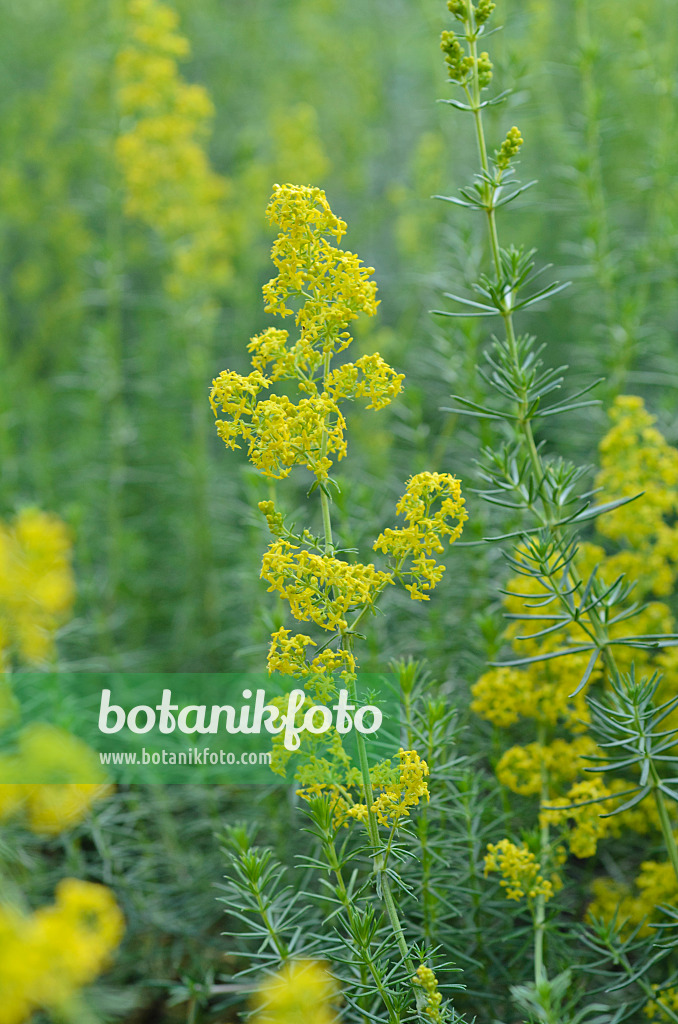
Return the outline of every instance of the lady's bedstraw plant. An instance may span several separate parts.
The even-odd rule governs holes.
[[[346,455],[344,403],[362,398],[369,409],[382,410],[399,394],[403,379],[376,352],[351,363],[336,359],[351,345],[350,323],[361,314],[374,315],[378,306],[372,268],[363,267],[357,256],[338,247],[347,225],[333,214],[320,188],[275,185],[266,216],[281,229],[271,254],[278,273],[264,288],[267,311],[285,318],[294,314],[299,336],[293,340],[287,331],[272,326],[249,342],[253,370],[246,376],[227,370],[214,379],[211,398],[219,435],[230,449],[246,445],[250,461],[270,479],[285,479],[296,466],[304,467],[314,477],[311,491],[319,496],[320,535],[309,527],[297,531],[272,499],[259,504],[273,538],[263,558],[261,576],[287,604],[294,619],[314,627],[313,635],[282,628],[272,633],[268,670],[301,681],[311,702],[329,702],[339,687],[347,689],[353,702],[357,699],[356,641],[386,588],[400,583],[415,601],[426,601],[445,572],[437,557],[460,535],[466,514],[458,480],[448,474],[422,472],[411,478],[396,508],[405,524],[383,530],[373,547],[383,557],[383,567],[358,561],[336,543],[332,520],[332,465]],[[394,1022],[410,1016],[413,1001],[422,1019],[449,1020],[425,952],[409,947],[393,896],[399,881],[392,864],[396,831],[427,792],[428,764],[413,750],[400,750],[396,766],[387,761],[370,768],[363,736],[357,736],[358,764],[351,762],[336,732],[325,750],[311,749],[298,775],[301,796],[307,801],[322,855],[308,862],[333,878],[327,895],[335,906],[333,918],[338,941],[349,949],[333,966],[348,985],[348,998],[366,1020],[374,1013]],[[245,896],[265,916],[265,936],[275,949],[273,963],[289,960],[298,950],[280,936],[267,915],[260,889],[261,855],[247,847],[238,869]],[[370,898],[371,882],[354,874],[342,829],[357,821],[364,825],[375,888],[388,920],[387,933]],[[284,770],[284,751],[277,747],[275,767]]]
[[[526,191],[514,179],[514,166],[524,139],[513,126],[493,153],[486,142],[484,111],[507,94],[483,98],[492,81],[492,61],[478,44],[496,5],[486,0],[447,0],[458,29],[443,31],[441,43],[450,80],[465,96],[444,101],[472,115],[481,167],[472,184],[457,197],[438,197],[482,215],[486,224],[492,269],[474,285],[476,298],[448,294],[463,310],[437,311],[445,316],[496,317],[503,335],[495,340],[480,374],[497,403],[479,404],[455,395],[459,411],[503,425],[506,440],[498,449],[485,451],[482,471],[489,503],[509,509],[518,530],[489,540],[516,539],[509,561],[515,576],[505,589],[510,639],[518,656],[489,672],[473,687],[474,710],[503,729],[523,720],[534,723],[533,742],[507,750],[496,765],[499,781],[518,794],[539,796],[542,811],[533,851],[504,839],[488,848],[485,873],[499,872],[508,900],[527,900],[534,926],[534,984],[513,991],[520,1008],[542,1021],[574,1019],[561,1001],[564,975],[548,979],[546,946],[547,902],[563,884],[564,847],[551,830],[563,827],[572,856],[592,857],[603,835],[619,835],[622,826],[662,835],[674,893],[678,877],[678,851],[674,837],[675,781],[666,778],[665,767],[675,761],[676,732],[665,721],[676,705],[675,688],[656,703],[657,679],[636,678],[646,667],[650,673],[657,650],[678,642],[669,608],[645,598],[668,593],[675,578],[675,465],[672,453],[636,398],[619,399],[613,415],[617,425],[603,445],[603,470],[598,482],[606,501],[593,505],[594,491],[584,491],[585,470],[547,455],[535,438],[535,428],[543,419],[595,404],[585,396],[591,387],[548,406],[545,401],[563,385],[562,370],[543,369],[535,339],[516,332],[515,315],[560,291],[563,285],[536,286],[532,251],[500,245],[496,211]],[[628,965],[628,980],[636,980],[658,960],[657,956],[625,958],[617,951],[614,927],[599,944],[616,965]],[[599,517],[598,530],[607,538],[624,542],[625,549],[615,554],[581,541],[580,530]],[[615,472],[615,445],[626,451],[629,473]],[[595,685],[601,695],[587,705],[584,692]],[[641,569],[642,580],[636,589],[626,574]],[[647,485],[650,494],[644,503],[629,505]],[[658,999],[666,1019],[676,1019],[673,1009]],[[643,980],[641,1001],[654,991]],[[636,450],[628,444],[636,423]]]

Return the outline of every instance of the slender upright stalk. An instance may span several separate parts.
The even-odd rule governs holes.
[[[384,852],[379,834],[378,820],[374,810],[374,797],[366,746],[363,734],[356,730],[355,736],[367,810],[367,830],[373,853],[373,864],[377,883],[398,948],[410,979],[414,977],[416,969],[412,960],[393,896],[389,878],[385,870]],[[324,487],[319,485],[325,545],[325,552],[330,553],[333,547],[330,501]],[[412,983],[418,1009],[422,1010],[426,1005],[426,997],[421,989]],[[328,433],[325,426],[321,446],[322,455],[326,454]],[[367,609],[364,607],[351,627],[350,633],[355,629],[360,619]],[[352,641],[345,633],[342,637],[344,647]],[[325,379],[329,371],[329,355],[325,360]],[[353,700],[357,698],[354,682],[351,696]]]

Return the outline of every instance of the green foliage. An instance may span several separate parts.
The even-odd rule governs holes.
[[[199,145],[225,189],[217,209],[229,274],[210,257],[172,293],[167,280],[193,232],[186,203],[187,232],[133,214],[115,142],[138,126],[137,114],[121,107],[115,65],[133,35],[130,10],[118,0],[5,3],[0,38],[3,131],[0,140],[0,518],[7,523],[26,505],[46,509],[67,521],[74,536],[78,607],[58,637],[61,664],[72,669],[158,671],[262,670],[272,634],[285,628],[283,603],[258,579],[266,527],[255,506],[278,497],[235,451],[227,464],[206,400],[210,380],[226,365],[247,373],[247,339],[261,328],[261,296],[271,239],[263,211],[274,181],[319,185],[351,227],[346,245],[376,267],[380,316],[355,329],[356,362],[378,349],[407,384],[382,418],[358,408],[347,414],[352,453],[333,468],[332,511],[341,527],[336,557],[369,550],[411,474],[452,471],[461,477],[470,519],[433,601],[416,603],[394,586],[362,624],[362,670],[399,672],[403,701],[402,745],[428,762],[430,799],[378,846],[357,828],[339,827],[327,793],[303,802],[292,787],[123,789],[94,806],[81,823],[57,837],[32,834],[13,818],[1,823],[2,894],[32,911],[51,902],[57,881],[69,874],[111,886],[126,918],[127,935],[114,963],[73,1014],[73,1024],[121,1020],[222,1024],[248,1012],[248,996],[272,973],[298,956],[325,961],[344,993],[342,1020],[431,1021],[408,963],[435,968],[444,1019],[571,1024],[678,1020],[676,789],[675,481],[678,182],[676,83],[678,24],[671,0],[650,0],[623,11],[611,0],[468,1],[368,4],[353,0],[174,3],[190,52],[177,68],[184,84],[204,87],[215,109]],[[555,881],[550,900],[508,901],[498,873],[486,874],[487,846],[506,837]],[[305,523],[307,481],[296,468],[286,483],[286,523]],[[384,890],[390,890],[403,933],[400,941]]]

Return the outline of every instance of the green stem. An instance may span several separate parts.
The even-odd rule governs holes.
[[[477,55],[476,31],[473,20],[472,6],[469,0],[469,11],[466,23],[466,35],[471,55],[474,59],[471,88],[465,87],[474,116],[478,151],[483,172],[490,178],[491,170],[488,158],[480,100],[480,86],[476,59]],[[544,480],[545,468],[535,441],[531,423],[528,414],[528,402],[525,394],[519,400],[519,428],[524,440],[536,479]],[[502,281],[501,253],[495,214],[496,209],[494,201],[498,184],[487,186],[486,206],[491,253],[498,284]],[[610,637],[596,609],[589,609],[589,619],[609,674],[613,677],[618,672],[609,646]],[[500,310],[504,324],[506,340],[516,379],[520,379],[520,368],[517,342],[511,308]],[[544,523],[552,523],[558,519],[557,510],[545,496],[540,495],[544,511]],[[573,584],[581,586],[582,581],[572,564],[570,570]],[[562,551],[562,531],[553,525],[552,529]]]
[[[668,1019],[678,1024],[678,1014],[666,1003],[657,994],[645,976],[639,973],[636,966],[632,965],[625,953],[619,951],[607,937],[605,944],[612,957],[613,962],[623,968],[629,978],[633,978],[647,997],[658,1004],[666,1015]]]
[[[389,1020],[395,1023],[399,1019],[388,991],[384,985],[382,975],[377,964],[373,961],[369,945],[359,938],[360,932],[356,918],[353,900],[347,888],[344,880],[340,862],[333,839],[326,835],[323,845],[326,859],[337,880],[335,891],[346,911],[350,924],[352,936],[356,942],[389,1015]]]
[[[280,939],[271,923],[264,903],[261,897],[261,893],[258,886],[254,891],[258,909],[261,918],[268,932],[272,942],[280,958],[281,962],[286,962],[289,957],[289,950],[286,944]]]
[[[661,827],[667,850],[677,881],[678,881],[678,849],[671,824],[670,818],[664,797],[659,785],[659,778],[653,764],[651,767],[651,773],[655,784],[653,788],[655,800],[659,816]]]
[[[535,984],[538,985],[543,981],[547,980],[547,974],[544,962],[545,913],[545,895],[541,893],[537,896],[534,920],[534,970]],[[548,856],[550,842],[549,827],[547,822],[543,821],[540,827],[540,864],[543,865]],[[548,786],[548,775],[543,757],[540,758],[541,794],[540,806],[544,806],[548,801],[549,797]],[[542,752],[545,745],[545,725],[539,722],[537,738],[537,742]]]
[[[389,878],[385,871],[384,855],[379,835],[378,823],[373,804],[373,791],[365,740],[361,733],[356,731],[356,741],[367,809],[367,829],[372,849],[373,867],[395,940],[409,976],[418,1010],[422,1011],[426,1005],[426,997],[423,991],[414,984],[415,968],[409,950],[392,894]],[[328,554],[333,549],[331,518],[328,497],[321,485],[320,489],[325,545],[325,550]],[[367,610],[366,604],[357,617],[350,629],[354,630]],[[327,427],[324,428],[322,442],[322,452],[326,453],[327,439]],[[351,685],[351,698],[357,700],[355,681]],[[325,378],[329,369],[329,355],[325,362]],[[347,637],[342,636],[342,643],[346,643]]]

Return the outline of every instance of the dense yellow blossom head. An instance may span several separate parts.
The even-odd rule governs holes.
[[[331,358],[346,348],[352,340],[346,327],[361,313],[376,314],[376,284],[369,279],[373,270],[362,266],[357,256],[336,247],[330,239],[340,239],[347,225],[332,212],[324,192],[312,186],[276,185],[267,210],[268,219],[282,229],[271,250],[279,274],[263,287],[267,311],[286,317],[295,312],[300,337],[293,341],[287,331],[272,326],[253,337],[248,345],[253,370],[246,377],[227,369],[214,379],[210,397],[219,435],[230,448],[237,448],[240,437],[247,442],[249,460],[266,476],[282,479],[297,465],[304,466],[320,481],[326,481],[333,462],[346,456],[345,421],[340,405],[347,400],[366,398],[370,409],[382,409],[399,394],[403,379],[376,353],[363,355],[355,362],[331,368]],[[273,384],[289,380],[295,381],[300,395],[296,399],[270,391]]]
[[[393,583],[392,575],[376,570],[373,564],[350,563],[338,559],[297,548],[286,539],[279,538],[270,545],[263,557],[261,575],[269,584],[269,590],[277,593],[288,601],[293,616],[300,621],[311,621],[325,630],[344,631],[348,628],[347,614],[352,610],[371,605],[386,585]]]
[[[374,268],[363,267],[359,258],[353,253],[339,249],[328,239],[333,236],[339,242],[346,229],[346,223],[332,213],[324,192],[313,186],[275,185],[267,211],[268,220],[280,227],[281,231],[273,246],[271,256],[279,274],[264,286],[265,310],[285,317],[295,312],[290,303],[298,304],[296,322],[304,339],[323,354],[340,352],[352,341],[346,327],[362,312],[370,316],[376,314],[376,284],[369,280]]]

